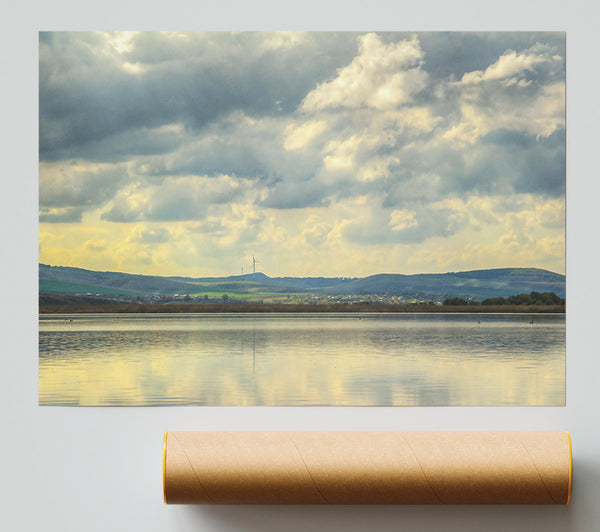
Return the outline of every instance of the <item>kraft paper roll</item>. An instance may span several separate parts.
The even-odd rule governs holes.
[[[571,446],[568,432],[167,432],[164,437],[163,478],[165,503],[194,504],[569,504],[572,472]]]

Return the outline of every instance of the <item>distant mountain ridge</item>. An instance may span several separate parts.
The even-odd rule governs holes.
[[[450,297],[463,297],[477,299],[482,299],[490,297],[502,297],[535,291],[542,292],[554,292],[562,298],[565,298],[565,276],[545,270],[533,268],[504,268],[502,269],[480,270],[439,274],[416,274],[412,275],[392,274],[379,274],[350,282],[343,287],[346,292],[355,294],[368,293],[386,293],[409,294],[421,296],[425,298],[443,295]]]
[[[169,277],[95,271],[79,268],[39,264],[39,293],[88,293],[132,295],[151,294],[194,294],[210,288],[224,291],[233,290],[238,293],[251,292],[345,294],[388,294],[425,299],[438,299],[448,297],[463,297],[478,300],[490,297],[506,297],[520,293],[541,292],[553,292],[565,298],[565,276],[539,268],[501,268],[433,274],[377,274],[362,278],[292,277],[271,278],[263,273],[249,274],[225,277],[214,277],[196,278],[175,276]]]

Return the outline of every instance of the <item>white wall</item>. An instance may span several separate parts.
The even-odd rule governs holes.
[[[112,0],[90,3],[72,0],[39,3],[31,1],[2,5],[1,140],[2,151],[0,248],[2,252],[0,302],[2,335],[0,385],[1,438],[0,530],[86,531],[125,530],[162,531],[357,531],[361,530],[478,531],[591,531],[600,529],[600,429],[598,395],[600,349],[596,340],[599,294],[597,285],[599,178],[595,162],[598,151],[598,42],[595,34],[599,10],[586,1],[507,1],[490,3],[473,0],[403,2],[326,1],[284,2],[167,2]],[[563,408],[271,408],[267,407],[181,408],[71,408],[37,407],[37,31],[47,29],[259,29],[464,30],[567,30],[568,141],[567,216],[567,406]],[[288,507],[203,507],[163,506],[161,487],[162,432],[174,430],[571,430],[574,450],[574,482],[571,507],[414,507]]]

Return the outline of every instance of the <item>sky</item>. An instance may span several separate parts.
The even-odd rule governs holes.
[[[437,273],[501,267],[535,267],[565,273],[565,33],[510,33],[240,32],[41,32],[39,39],[39,261],[45,264],[156,275],[208,276],[252,273],[252,255],[256,256],[256,270],[271,276],[361,277],[378,273]]]

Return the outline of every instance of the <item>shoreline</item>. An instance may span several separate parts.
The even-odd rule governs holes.
[[[170,313],[200,314],[265,313],[420,313],[512,313],[522,314],[541,313],[565,314],[565,305],[482,305],[478,304],[441,306],[432,304],[408,304],[404,305],[366,304],[359,303],[353,304],[276,304],[266,303],[260,304],[238,303],[208,304],[196,303],[168,304],[140,304],[123,303],[119,304],[62,304],[45,304],[39,306],[39,314],[60,314],[111,313],[135,314]]]

